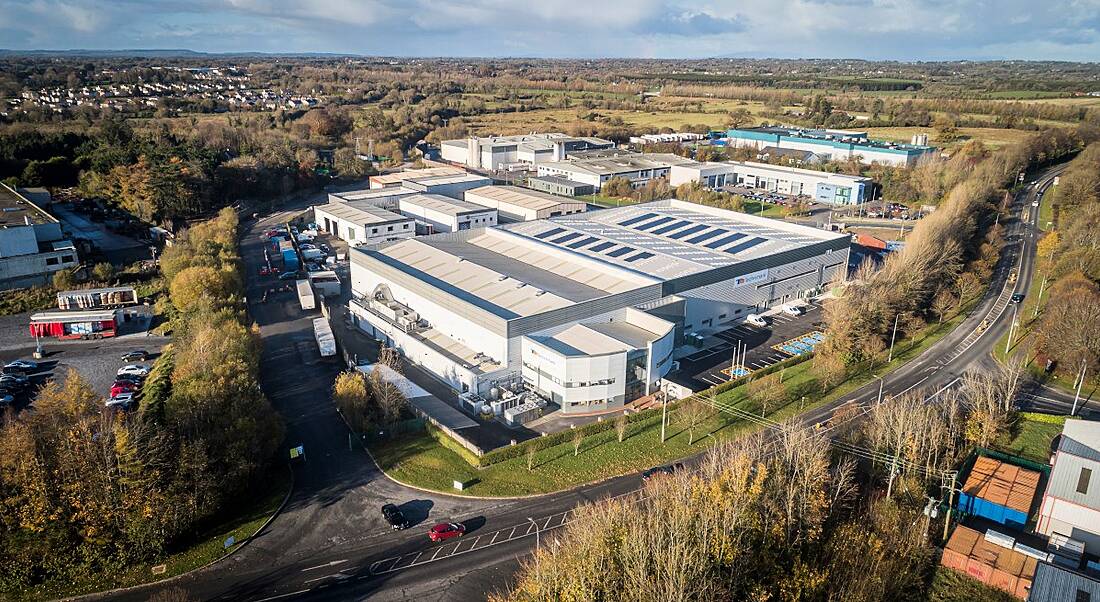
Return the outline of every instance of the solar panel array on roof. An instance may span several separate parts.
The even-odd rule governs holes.
[[[642,225],[635,226],[634,229],[644,231],[658,226],[673,220],[675,218],[668,216],[664,216],[660,218],[647,223]]]
[[[767,239],[757,237],[725,250],[725,252],[733,254],[743,251],[767,241]]]
[[[741,233],[735,233],[730,235],[709,243],[705,245],[707,248],[716,249],[725,245],[736,241],[742,238],[746,237],[746,235]]]
[[[569,241],[582,236],[581,232],[571,232],[549,242],[556,244],[562,244]]]
[[[697,224],[693,226],[670,235],[669,234],[669,238],[675,239],[679,240],[691,234],[694,234],[709,227],[704,224]]]
[[[590,251],[597,252],[601,252],[612,247],[616,246],[616,243],[610,242],[605,241],[591,248]]]
[[[565,232],[564,228],[557,227],[547,231],[535,235],[535,238],[541,239],[545,239],[552,236]]]
[[[606,254],[610,257],[620,257],[627,254],[635,251],[636,250],[630,247],[624,246]]]
[[[632,262],[644,259],[646,259],[656,256],[652,253],[648,252],[642,252],[635,255],[628,257],[624,261],[628,262]]]
[[[713,230],[687,240],[686,242],[693,244],[696,244],[714,237],[717,236],[726,234],[730,231],[723,229],[717,228]]]
[[[581,240],[573,242],[567,245],[570,249],[577,249],[600,240],[599,238],[593,236],[589,236]]]
[[[652,231],[651,233],[656,235],[660,235],[685,226],[691,225],[693,223],[691,221],[683,220],[678,221],[667,225]]]
[[[622,226],[630,226],[636,223],[638,223],[657,216],[657,214],[651,213],[647,213],[618,223]]]

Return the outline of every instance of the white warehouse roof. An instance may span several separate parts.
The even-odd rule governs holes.
[[[534,211],[550,209],[564,205],[584,205],[584,201],[570,198],[552,195],[548,193],[512,186],[485,186],[466,191],[467,196],[474,195],[499,203]]]
[[[328,204],[315,206],[315,211],[321,211],[337,218],[359,224],[378,224],[408,221],[412,219],[390,211],[370,205],[353,205],[346,203],[330,203]]]
[[[455,217],[472,213],[483,213],[492,209],[480,205],[436,194],[413,194],[407,196],[403,196],[398,200],[403,211],[405,206],[412,205],[447,215]]]

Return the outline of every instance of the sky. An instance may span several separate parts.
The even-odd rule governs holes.
[[[0,0],[0,49],[185,49],[209,52],[331,53],[390,56],[699,58],[704,57],[847,58],[910,60],[1028,59],[1100,62],[1100,0],[402,0]]]

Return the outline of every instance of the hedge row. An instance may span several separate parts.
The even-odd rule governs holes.
[[[458,454],[462,459],[475,468],[479,467],[479,458],[463,446],[456,442],[446,433],[426,420],[424,423],[429,435],[438,442],[445,448]]]

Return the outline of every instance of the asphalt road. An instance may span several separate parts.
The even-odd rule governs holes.
[[[305,445],[306,461],[294,464],[295,486],[288,506],[258,538],[228,559],[174,581],[109,595],[112,599],[145,600],[153,591],[169,586],[184,587],[193,598],[208,600],[332,600],[368,597],[373,600],[475,600],[505,588],[522,560],[537,543],[550,546],[557,527],[567,522],[577,504],[633,492],[642,484],[634,474],[560,493],[519,500],[475,500],[422,492],[397,485],[381,474],[363,450],[348,443],[348,432],[332,405],[327,391],[340,366],[320,361],[313,345],[308,315],[301,311],[292,292],[251,307],[264,339],[263,387],[288,423],[287,445]],[[908,391],[935,392],[956,382],[968,367],[988,365],[991,346],[1007,330],[1011,312],[1007,299],[1017,287],[1025,287],[1034,259],[1034,224],[1011,219],[1005,226],[1010,239],[985,298],[961,325],[915,359],[880,381],[871,382],[840,400],[801,414],[800,419],[810,425],[828,420],[841,404],[871,402],[880,395],[896,395]],[[276,214],[252,225],[241,248],[249,271],[249,298],[263,288],[254,269],[263,253],[256,234],[285,216]],[[385,502],[405,503],[422,510],[418,525],[406,531],[391,532],[382,523],[377,509]],[[427,525],[444,520],[461,520],[467,525],[468,535],[444,544],[432,544],[425,535]],[[1036,188],[1031,186],[1013,199],[1014,215],[1033,200]],[[1016,287],[1006,285],[1009,270],[1020,269]],[[979,333],[975,331],[984,319],[989,325]]]

